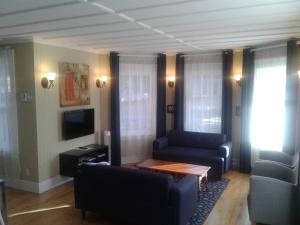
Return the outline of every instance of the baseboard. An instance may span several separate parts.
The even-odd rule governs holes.
[[[39,193],[38,183],[30,181],[15,179],[5,179],[5,186],[20,190],[29,192],[38,193]]]
[[[38,184],[39,193],[42,193],[47,191],[51,189],[73,180],[73,178],[61,176],[57,176],[46,180],[39,183]]]
[[[12,188],[29,192],[38,193],[42,193],[47,191],[55,187],[59,186],[72,180],[74,178],[60,176],[56,176],[54,177],[38,183],[39,182],[34,182],[30,181],[13,179],[5,179],[5,183],[7,187],[11,187]]]

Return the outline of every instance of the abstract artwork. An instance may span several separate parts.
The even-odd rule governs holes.
[[[89,65],[85,64],[69,63],[64,62],[59,64],[59,70],[60,76],[59,74],[60,90],[60,103],[62,107],[68,106],[89,105],[90,103],[89,80]]]

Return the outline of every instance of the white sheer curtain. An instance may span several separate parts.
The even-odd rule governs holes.
[[[156,57],[152,57],[120,56],[120,69],[119,73],[120,79],[119,85],[120,97],[120,120],[121,142],[121,157],[122,163],[131,163],[138,162],[151,157],[152,143],[155,138],[156,128],[156,82],[157,74]]]
[[[258,150],[273,150],[282,151],[284,136],[285,101],[286,73],[286,63],[287,59],[286,55],[287,47],[277,47],[273,48],[259,50],[255,52],[255,64],[254,79],[253,98],[251,120],[251,135],[252,155],[253,161],[257,158]]]
[[[12,48],[0,48],[0,157],[1,177],[12,180],[19,179],[20,171],[19,153],[18,144],[18,137],[17,114],[16,94],[15,77],[14,52]]]
[[[198,132],[221,133],[222,98],[222,53],[213,53],[211,54],[205,54],[197,56],[185,56],[184,81],[185,103],[184,124],[185,130]]]

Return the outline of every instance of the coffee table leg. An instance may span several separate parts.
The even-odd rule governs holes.
[[[204,185],[205,189],[206,192],[208,189],[208,178],[207,173],[202,176],[198,176],[198,183],[199,181],[198,186],[198,197],[199,201],[201,197],[201,190],[202,192],[201,183],[205,184]]]
[[[203,178],[203,181],[205,186],[205,190],[209,189],[208,188],[208,178],[207,173],[206,173]]]
[[[198,176],[198,200],[200,200],[201,194],[201,186],[202,176]]]

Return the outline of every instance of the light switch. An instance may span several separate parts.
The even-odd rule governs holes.
[[[20,94],[20,101],[24,103],[27,103],[32,101],[32,95],[28,94],[27,92],[24,92]]]

